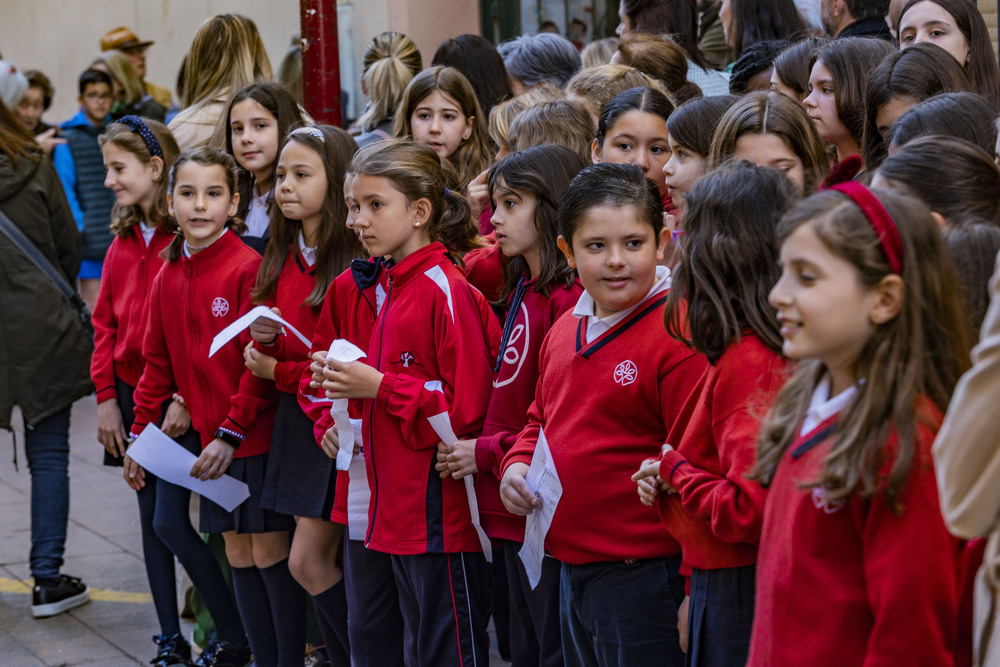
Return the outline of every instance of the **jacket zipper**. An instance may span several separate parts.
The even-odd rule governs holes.
[[[365,546],[369,547],[370,541],[374,531],[378,501],[378,482],[374,451],[373,428],[372,428],[375,399],[373,399],[370,405],[368,419],[369,444],[367,452],[371,459],[374,483],[374,496],[371,522],[365,540]],[[379,357],[381,357],[383,341],[384,323],[388,313],[392,292],[393,276],[388,278],[386,298],[381,313],[381,321],[379,326],[378,347]],[[381,372],[381,364],[379,360],[377,369]]]

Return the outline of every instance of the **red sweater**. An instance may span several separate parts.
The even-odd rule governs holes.
[[[116,398],[115,377],[119,378],[132,387],[136,386],[143,369],[142,344],[146,329],[147,315],[146,305],[153,280],[164,263],[159,255],[172,239],[174,235],[157,229],[147,247],[137,224],[129,236],[114,238],[105,257],[100,292],[93,312],[94,348],[91,363],[91,378],[97,388],[97,403]]]
[[[547,536],[547,548],[556,559],[572,564],[658,557],[677,554],[681,547],[660,525],[654,509],[640,504],[632,477],[645,459],[657,456],[668,432],[705,369],[706,359],[664,333],[663,310],[667,291],[665,287],[638,306],[631,315],[588,344],[584,344],[588,318],[576,318],[570,311],[557,320],[542,344],[539,381],[526,426],[503,461],[504,472],[514,462],[530,463],[540,428],[544,430],[564,491]]]
[[[315,329],[311,353],[328,350],[332,341],[342,337],[367,352],[377,313],[383,303],[385,295],[385,273],[380,268],[380,262],[359,263],[356,259],[351,267],[336,278],[329,289]],[[299,403],[308,416],[315,422],[314,433],[318,444],[324,435],[334,424],[330,413],[331,401],[325,397],[325,390],[310,388],[311,374],[307,366],[300,379]],[[337,471],[337,487],[331,520],[346,525],[348,521],[347,508],[349,477],[346,471]],[[349,404],[349,412],[353,418],[361,418],[361,402],[351,400]],[[360,286],[356,278],[363,282]]]
[[[456,436],[463,438],[476,437],[481,430],[489,399],[492,364],[498,350],[501,331],[482,294],[470,286],[461,271],[451,263],[442,244],[434,243],[419,249],[388,269],[387,297],[375,325],[367,361],[385,374],[375,399],[364,399],[364,442],[369,483],[372,491],[366,547],[387,553],[403,555],[429,553],[476,552],[482,549],[471,521],[464,482],[440,478],[435,468],[438,438],[426,418],[447,410]]]
[[[685,563],[701,570],[745,566],[756,562],[766,491],[756,482],[752,482],[745,477],[756,460],[756,441],[762,419],[771,406],[786,377],[785,362],[781,355],[767,348],[756,335],[744,333],[741,342],[730,345],[715,366],[708,369],[698,388],[684,407],[682,418],[667,440],[676,448],[662,456],[660,471],[661,478],[677,490],[677,494],[659,494],[658,507],[663,524],[681,543]]]
[[[143,350],[147,363],[135,391],[135,422],[133,433],[137,435],[150,423],[158,421],[163,403],[176,386],[182,395],[204,446],[213,440],[217,429],[221,427],[247,438],[235,452],[237,458],[268,452],[270,445],[276,395],[273,383],[253,376],[244,366],[243,349],[250,340],[248,331],[228,343],[209,359],[209,349],[215,335],[252,308],[250,294],[255,282],[260,256],[242,242],[236,234],[227,231],[212,245],[189,258],[183,257],[164,266],[154,281],[149,301],[149,319]]]
[[[316,283],[315,266],[310,267],[305,262],[296,243],[289,251],[276,285],[275,293],[266,305],[278,308],[282,317],[305,336],[312,338],[320,314],[304,301],[312,293]],[[278,359],[274,372],[276,389],[286,393],[297,394],[303,374],[308,372],[310,351],[294,334],[288,333],[279,336],[273,345],[254,344],[262,352]]]
[[[486,237],[490,244],[470,251],[464,256],[465,272],[468,282],[481,291],[489,301],[494,302],[498,300],[504,283],[504,262],[501,249],[495,243],[495,237]]]
[[[582,293],[582,287],[578,281],[567,287],[552,287],[548,297],[534,290],[534,280],[526,280],[512,296],[511,311],[505,324],[506,342],[499,369],[494,375],[492,395],[484,424],[483,433],[476,441],[476,487],[482,525],[489,537],[518,541],[523,541],[525,518],[510,514],[503,505],[499,493],[502,460],[514,444],[519,433],[528,423],[527,413],[533,399],[539,376],[539,356],[543,340],[555,321],[566,311],[572,309]]]
[[[883,489],[867,500],[854,495],[845,502],[830,503],[820,487],[802,487],[820,475],[835,435],[835,416],[793,443],[777,468],[767,501],[758,564],[754,623],[748,665],[756,667],[840,666],[952,665],[960,594],[959,541],[949,535],[942,519],[930,448],[941,422],[941,413],[927,401],[923,410],[925,420],[918,426],[916,454],[900,498],[901,516],[890,509]],[[893,435],[882,452],[890,453],[897,446]]]

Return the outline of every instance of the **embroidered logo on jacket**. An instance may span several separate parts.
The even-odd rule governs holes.
[[[632,361],[628,360],[620,363],[614,370],[614,381],[622,386],[626,386],[633,383],[637,378],[637,367]]]
[[[409,367],[413,362],[415,358],[411,353],[403,351],[400,356],[400,360],[404,367]]]
[[[821,510],[826,514],[831,514],[841,509],[845,504],[844,500],[836,501],[830,501],[827,497],[826,489],[822,487],[813,487],[811,494],[813,503],[816,508]]]
[[[224,317],[229,311],[230,307],[228,301],[221,297],[217,297],[212,301],[211,311],[214,317]]]

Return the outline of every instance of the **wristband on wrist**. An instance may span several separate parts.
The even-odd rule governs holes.
[[[184,399],[179,393],[175,392],[172,396],[172,400],[176,402],[185,407],[186,407],[186,403]]]
[[[233,431],[220,427],[215,434],[215,438],[220,440],[231,446],[235,449],[239,449],[245,437]]]

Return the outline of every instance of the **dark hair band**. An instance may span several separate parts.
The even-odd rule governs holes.
[[[162,160],[164,157],[162,149],[156,137],[148,125],[137,115],[127,115],[112,122],[115,123],[120,123],[127,126],[140,135],[147,148],[152,156],[158,157]]]
[[[903,246],[898,229],[887,210],[868,188],[855,181],[847,181],[828,188],[844,193],[860,208],[867,218],[878,236],[881,247],[893,272],[902,276],[903,264]]]

